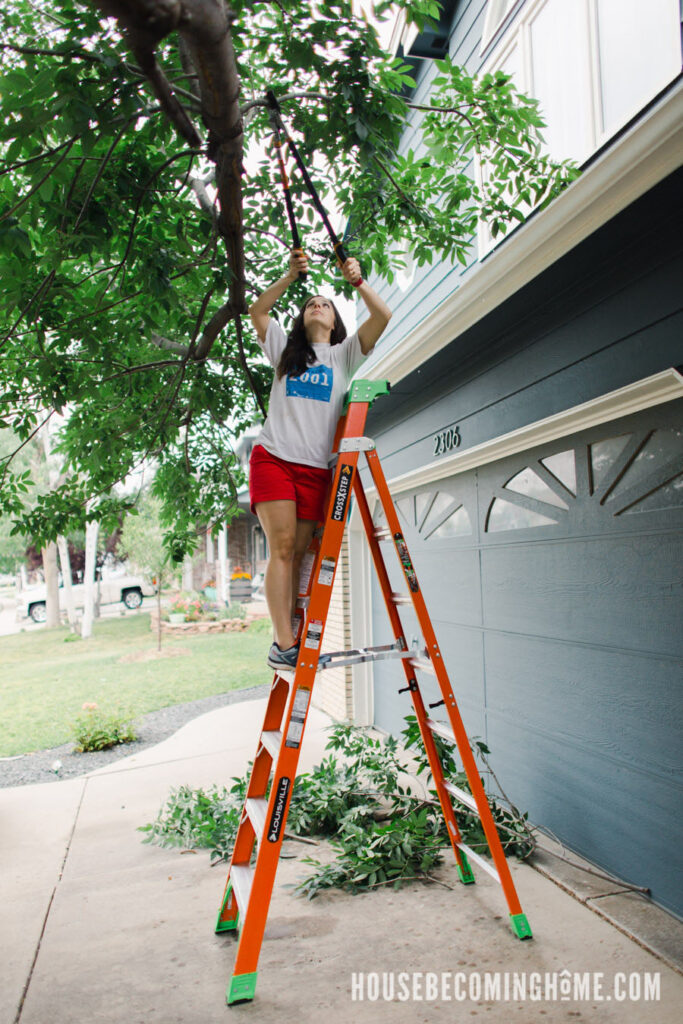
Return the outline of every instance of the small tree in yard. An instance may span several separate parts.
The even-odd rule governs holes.
[[[157,650],[161,650],[162,639],[161,616],[161,593],[163,586],[171,582],[176,573],[171,563],[168,550],[163,546],[163,532],[160,520],[160,500],[153,495],[147,492],[135,508],[130,511],[124,521],[121,538],[121,548],[123,553],[140,573],[157,582]]]

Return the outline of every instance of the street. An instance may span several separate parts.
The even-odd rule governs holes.
[[[13,598],[5,595],[0,599],[0,637],[26,631],[45,629],[45,624],[34,623],[29,617],[18,622],[16,618],[15,603]],[[124,609],[123,603],[108,604],[101,607],[100,618],[117,617],[122,615],[131,616],[137,615],[142,611],[148,611],[155,606],[157,597],[145,597],[140,608],[132,611]]]

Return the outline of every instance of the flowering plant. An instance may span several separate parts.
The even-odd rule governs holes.
[[[184,614],[187,621],[194,621],[198,619],[203,611],[201,598],[193,594],[181,592],[172,601],[170,607],[170,612]]]
[[[251,580],[252,578],[251,573],[237,565],[231,575],[232,580],[240,579],[244,579]]]

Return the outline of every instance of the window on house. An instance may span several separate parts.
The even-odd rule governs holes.
[[[516,0],[489,0],[487,7],[486,15],[482,37],[480,52],[484,51],[515,4]]]
[[[573,159],[581,165],[681,72],[681,36],[679,0],[605,0],[530,0],[523,4],[482,69],[482,73],[501,69],[511,74],[517,89],[538,99],[547,126],[543,131],[547,150],[555,159]],[[480,232],[480,250],[483,255],[495,243],[485,225]],[[486,21],[504,6],[501,0],[490,0]],[[485,180],[486,170],[479,168],[481,179]]]

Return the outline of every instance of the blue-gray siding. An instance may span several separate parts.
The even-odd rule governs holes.
[[[492,749],[494,766],[510,798],[574,849],[635,884],[649,886],[656,901],[683,916],[681,873],[683,622],[683,401],[657,406],[636,415],[422,488],[417,496],[439,492],[463,503],[472,532],[441,539],[420,529],[420,518],[401,501],[406,535],[470,735],[484,737]],[[367,433],[375,438],[388,478],[433,461],[432,434],[457,422],[464,449],[683,362],[682,230],[680,173],[662,184],[434,359],[373,408]],[[573,453],[577,475],[575,493],[547,525],[494,532],[488,529],[492,503],[516,473],[564,450]],[[629,435],[635,447],[623,467],[615,457],[613,473],[624,473],[610,501],[590,475],[591,445]],[[406,694],[398,696],[396,672],[386,664],[375,668],[375,718],[380,727],[397,733],[410,706]],[[375,643],[389,636],[380,594],[374,592]],[[436,688],[426,679],[425,699],[436,700]],[[405,589],[393,566],[394,589]],[[406,632],[419,631],[408,615]],[[630,508],[621,508],[629,485]]]

